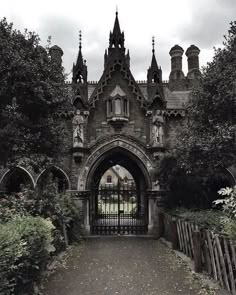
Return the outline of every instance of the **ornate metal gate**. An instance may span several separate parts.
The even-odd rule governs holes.
[[[114,235],[143,234],[147,234],[147,224],[146,199],[143,192],[128,188],[127,186],[121,187],[119,186],[114,188],[110,187],[105,187],[98,190],[94,190],[92,196],[91,202],[90,211],[92,230],[92,234],[103,235]]]

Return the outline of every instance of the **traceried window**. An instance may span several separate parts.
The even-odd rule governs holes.
[[[117,121],[122,122],[127,122],[129,117],[129,101],[125,93],[118,84],[116,86],[111,93],[107,99],[107,119],[109,122],[113,122]]]
[[[115,101],[115,114],[117,115],[121,115],[121,99],[120,98],[116,98]]]
[[[123,103],[124,110],[124,114],[127,115],[128,115],[128,103],[127,99],[124,99],[124,103],[123,101],[124,105]]]

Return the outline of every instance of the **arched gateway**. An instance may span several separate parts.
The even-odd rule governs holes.
[[[162,70],[157,64],[153,40],[151,64],[147,73],[147,81],[135,81],[130,69],[130,52],[125,50],[124,33],[120,29],[117,11],[114,26],[109,38],[109,46],[104,55],[104,70],[99,82],[87,82],[87,66],[82,54],[82,45],[80,41],[77,60],[73,67],[73,73],[71,89],[73,95],[72,102],[75,108],[74,115],[72,119],[73,145],[72,151],[73,159],[71,166],[71,179],[72,187],[78,199],[82,203],[85,228],[88,234],[142,234],[151,233],[155,227],[155,218],[164,190],[160,187],[157,168],[166,151],[167,145],[171,146],[171,136],[184,114],[184,103],[188,98],[193,79],[199,75],[198,60],[199,49],[195,46],[188,49],[191,54],[189,62],[189,72],[186,78],[182,71],[182,61],[183,49],[179,46],[174,46],[170,51],[172,67],[170,77],[170,83],[162,82]],[[117,173],[117,166],[122,173]]]
[[[98,182],[105,171],[109,168],[116,164],[122,165],[130,171],[132,175],[135,175],[135,180],[138,177],[143,186],[142,188],[151,189],[151,179],[149,173],[153,169],[152,162],[146,154],[142,147],[136,142],[132,142],[124,136],[115,136],[111,139],[107,139],[91,152],[83,166],[80,174],[78,180],[78,190],[85,189],[89,190],[97,186]]]
[[[90,193],[89,206],[89,218],[88,220],[92,234],[145,234],[148,230],[148,192],[152,189],[150,173],[153,169],[152,164],[142,147],[137,143],[132,142],[127,138],[120,136],[117,136],[99,145],[90,155],[82,168],[78,183],[78,189],[85,189]],[[134,183],[130,185],[127,183],[123,184],[119,182],[116,184],[112,182],[103,187],[99,186],[101,179],[105,172],[116,165],[126,168],[133,177]]]

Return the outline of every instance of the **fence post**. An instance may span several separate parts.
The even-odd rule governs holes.
[[[172,219],[171,224],[171,235],[172,249],[174,250],[178,249],[178,237],[177,224],[176,219]]]
[[[202,270],[202,257],[201,240],[201,232],[199,230],[195,230],[193,233],[193,245],[194,263],[194,268],[195,272],[201,272]]]
[[[165,229],[164,226],[164,216],[163,212],[158,212],[158,237],[162,237],[164,234]]]

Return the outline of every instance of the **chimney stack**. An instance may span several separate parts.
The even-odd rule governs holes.
[[[183,72],[182,69],[182,58],[184,51],[182,47],[178,45],[174,45],[176,46],[172,47],[169,53],[171,57],[171,71],[169,77],[169,86],[171,91],[175,90],[179,90],[184,89],[185,85],[184,81],[185,77]]]
[[[200,50],[197,46],[193,45],[192,45],[187,49],[186,54],[188,62],[188,72],[187,76],[189,79],[193,79],[199,77],[200,73],[199,66],[199,56]]]
[[[63,52],[61,48],[59,46],[55,45],[53,46],[49,49],[49,53],[51,57],[52,62],[56,64],[57,66],[61,66],[62,64],[62,60]]]

